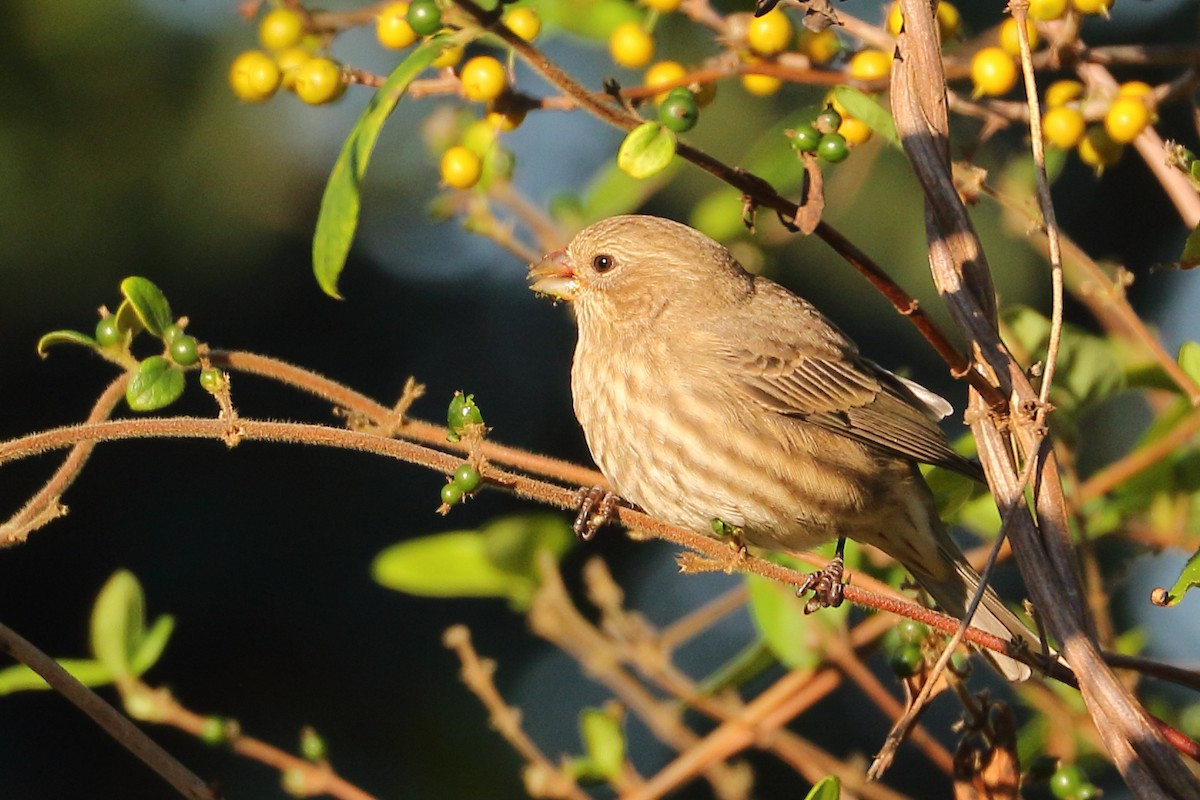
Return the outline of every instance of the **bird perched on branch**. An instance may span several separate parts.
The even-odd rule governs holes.
[[[811,304],[766,278],[749,274],[723,246],[684,224],[649,216],[626,215],[605,219],[581,231],[565,249],[550,254],[530,269],[533,291],[573,303],[579,334],[571,375],[574,408],[595,461],[616,494],[661,520],[700,533],[711,533],[714,519],[735,528],[747,543],[766,549],[803,551],[843,537],[877,547],[902,563],[945,612],[961,618],[981,579],[943,528],[917,463],[937,464],[978,479],[979,467],[952,451],[936,421],[952,411],[943,399],[861,357],[856,346]],[[971,624],[1003,639],[1016,637],[1038,650],[1039,640],[988,588]],[[1009,680],[1025,680],[1032,673],[1028,666],[1003,655],[988,656]]]

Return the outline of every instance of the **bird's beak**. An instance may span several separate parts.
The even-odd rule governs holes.
[[[565,248],[548,253],[543,259],[530,267],[528,276],[532,282],[530,287],[534,292],[558,299],[569,301],[573,299],[579,287],[578,279],[570,266]]]

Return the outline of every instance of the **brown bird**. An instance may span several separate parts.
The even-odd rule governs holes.
[[[856,346],[811,304],[766,278],[749,274],[723,246],[684,224],[649,216],[626,215],[605,219],[581,231],[565,249],[550,254],[530,269],[533,291],[573,303],[579,334],[572,370],[573,405],[596,463],[616,494],[661,520],[699,533],[711,533],[714,519],[735,527],[747,543],[770,550],[804,550],[844,536],[879,548],[903,564],[946,613],[961,618],[981,579],[944,529],[916,463],[936,464],[978,478],[979,468],[951,450],[936,421],[952,411],[943,399],[861,357]],[[1006,640],[1014,636],[1038,650],[1040,640],[987,588],[971,624]],[[1008,657],[988,655],[1008,680],[1025,680],[1031,668]]]

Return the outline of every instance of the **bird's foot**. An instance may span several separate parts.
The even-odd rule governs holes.
[[[808,574],[805,580],[797,589],[796,593],[798,598],[811,591],[813,596],[806,602],[804,609],[805,614],[810,614],[822,608],[840,606],[844,598],[844,561],[841,555],[836,555],[823,569]]]
[[[617,506],[620,500],[617,495],[599,486],[580,488],[576,494],[578,513],[572,528],[576,535],[585,541],[591,540],[600,527],[614,519]]]

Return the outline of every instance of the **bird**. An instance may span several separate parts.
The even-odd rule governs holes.
[[[616,496],[666,523],[710,536],[717,521],[734,529],[745,543],[768,551],[807,551],[825,542],[848,539],[874,546],[900,562],[945,613],[961,618],[982,580],[944,528],[917,464],[936,464],[981,481],[980,468],[951,448],[937,421],[952,412],[943,398],[861,356],[856,345],[812,304],[767,278],[749,273],[724,246],[685,224],[654,216],[629,214],[605,218],[579,231],[565,248],[550,253],[528,270],[533,292],[572,304],[578,332],[571,370],[572,403],[592,457]],[[988,586],[971,624],[1005,640],[1015,639],[1038,653],[1044,645]],[[989,661],[1010,681],[1024,681],[1033,674],[1028,664],[988,651]]]

